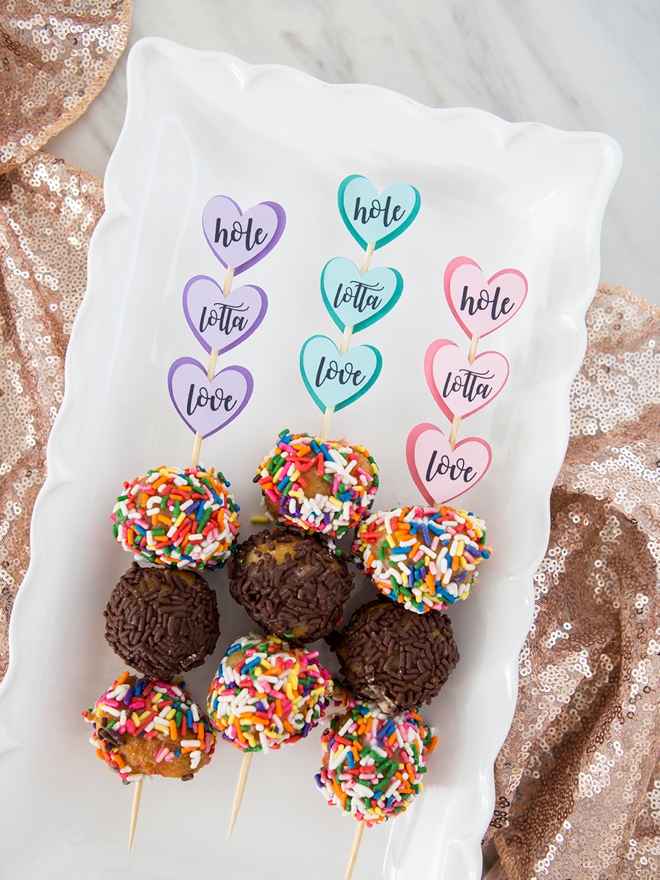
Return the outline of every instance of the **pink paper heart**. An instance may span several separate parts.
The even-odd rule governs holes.
[[[467,257],[458,257],[451,261],[446,268],[444,276],[444,290],[449,305],[457,321],[468,337],[482,337],[494,331],[510,320],[522,306],[527,295],[528,285],[525,276],[516,269],[503,269],[487,280],[478,264]]]
[[[476,412],[491,402],[503,388],[509,376],[509,365],[505,356],[497,352],[490,351],[479,354],[471,365],[467,357],[455,343],[449,340],[441,339],[432,343],[427,350],[424,363],[425,376],[430,390],[445,415],[451,420],[457,415],[464,418]]]
[[[194,276],[185,286],[183,296],[183,308],[187,321],[193,332],[208,353],[215,349],[221,354],[231,349],[249,337],[261,323],[266,313],[268,302],[265,292],[257,286],[247,285],[232,289],[225,299],[222,289],[213,278],[206,276]]]
[[[478,438],[467,438],[457,443],[452,452],[448,439],[440,429],[430,423],[422,423],[414,428],[409,435],[406,447],[406,456],[409,469],[415,483],[426,500],[433,505],[443,504],[461,495],[478,483],[488,470],[492,459],[492,452],[489,444]]]
[[[230,366],[223,369],[209,382],[206,369],[196,360],[184,357],[177,360],[171,365],[168,376],[168,386],[171,399],[178,413],[189,428],[206,438],[233,421],[242,411],[250,399],[253,389],[253,379],[251,374],[246,368],[239,366]]]
[[[235,201],[227,196],[219,195],[211,198],[204,207],[202,214],[202,224],[205,237],[213,252],[225,267],[232,267],[236,275],[246,270],[264,257],[278,242],[284,230],[286,222],[286,215],[283,208],[275,202],[262,202],[243,212]]]

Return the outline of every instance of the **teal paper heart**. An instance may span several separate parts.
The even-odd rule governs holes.
[[[316,404],[323,413],[328,406],[341,410],[365,394],[378,378],[382,365],[382,357],[377,349],[369,345],[356,346],[340,356],[338,348],[332,340],[322,335],[317,335],[308,339],[303,345],[300,356],[300,369],[305,386]]]
[[[375,249],[382,247],[402,233],[413,221],[418,214],[421,202],[420,194],[416,188],[407,184],[395,184],[387,188],[380,195],[371,181],[360,175],[351,175],[340,183],[338,194],[338,202],[340,214],[349,231],[364,250],[373,242]]]
[[[390,311],[399,299],[403,288],[403,279],[399,272],[392,268],[380,267],[372,269],[362,276],[357,266],[347,258],[337,257],[330,260],[324,267],[321,277],[321,291],[324,303],[330,315],[342,332],[348,325],[356,332],[374,323]]]

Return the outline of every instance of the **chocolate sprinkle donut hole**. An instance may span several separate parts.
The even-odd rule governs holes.
[[[236,556],[229,566],[229,589],[232,596],[266,632],[287,640],[295,646],[302,646],[319,639],[331,632],[343,619],[343,607],[353,589],[354,581],[342,554],[336,552],[326,539],[315,535],[299,535],[283,531],[263,530],[239,545]]]
[[[362,698],[376,701],[384,712],[393,713],[418,706],[433,699],[439,692],[458,662],[459,657],[449,618],[441,612],[430,611],[422,615],[408,611],[388,600],[375,600],[357,609],[342,633],[333,635],[329,640],[341,663],[340,673],[350,687]]]
[[[136,563],[124,574],[112,592],[104,613],[106,621],[106,640],[116,653],[132,668],[148,676],[169,680],[202,664],[206,656],[214,651],[220,632],[216,597],[202,576],[193,571],[173,570],[153,567],[143,568]]]

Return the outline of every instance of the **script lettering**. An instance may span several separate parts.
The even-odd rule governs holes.
[[[203,333],[208,327],[217,325],[219,331],[228,336],[235,330],[242,332],[247,328],[249,322],[247,317],[243,317],[240,313],[249,311],[249,307],[242,303],[235,305],[230,305],[226,303],[215,302],[212,308],[203,307],[198,325],[200,333]]]
[[[248,218],[245,230],[240,219],[233,222],[231,230],[222,226],[222,217],[216,218],[214,241],[216,244],[220,243],[222,247],[226,248],[232,243],[240,242],[244,237],[246,251],[250,251],[256,246],[262,246],[268,237],[268,234],[259,226],[253,233],[253,218]]]
[[[351,303],[352,307],[362,314],[369,307],[372,311],[377,312],[380,308],[382,303],[382,299],[374,294],[383,290],[385,285],[379,284],[368,285],[358,280],[345,285],[340,283],[334,298],[333,304],[335,309],[345,303]]]
[[[501,288],[497,286],[491,300],[489,290],[482,289],[477,298],[469,294],[469,288],[466,284],[464,287],[460,305],[460,311],[464,311],[467,309],[469,315],[473,316],[480,311],[487,311],[490,307],[490,314],[491,320],[496,321],[503,315],[507,314],[514,308],[515,304],[507,297],[503,297],[501,302],[499,301],[501,292]]]
[[[381,205],[379,198],[373,199],[370,206],[362,206],[360,197],[356,197],[353,219],[356,222],[367,223],[371,220],[376,219],[383,215],[382,224],[387,228],[394,222],[399,222],[405,215],[405,209],[399,204],[392,206],[392,197],[388,196],[384,205]]]
[[[456,373],[448,372],[443,388],[442,395],[445,400],[454,392],[462,392],[461,396],[471,402],[480,396],[483,400],[487,400],[493,389],[491,384],[486,381],[494,378],[494,373],[488,371],[481,373],[466,369],[461,369]]]
[[[353,364],[349,362],[340,368],[339,365],[335,359],[330,360],[326,368],[326,359],[324,355],[320,360],[315,379],[315,387],[320,388],[326,380],[332,380],[337,379],[341,385],[345,385],[351,382],[355,387],[359,387],[366,379],[360,370],[354,368]]]
[[[213,394],[209,394],[208,390],[203,386],[198,389],[194,383],[191,383],[189,390],[186,407],[186,411],[189,417],[199,408],[210,406],[211,411],[215,412],[221,409],[229,413],[234,409],[238,402],[229,394],[225,395],[223,389],[216,389]]]
[[[436,475],[442,475],[449,474],[450,479],[455,482],[462,479],[465,483],[469,483],[478,475],[471,466],[466,465],[464,458],[457,458],[453,464],[448,455],[443,453],[436,465],[436,460],[438,455],[438,451],[434,450],[430,458],[425,475],[425,479],[427,483],[431,482]]]

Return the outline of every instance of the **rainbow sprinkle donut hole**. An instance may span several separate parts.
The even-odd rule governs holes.
[[[363,446],[351,446],[347,440],[325,441],[305,433],[293,434],[284,430],[279,436],[279,440],[260,464],[254,481],[259,483],[263,492],[267,511],[276,523],[323,534],[332,537],[339,537],[356,526],[371,508],[379,484],[378,469],[374,459]]]
[[[228,489],[230,485],[221,473],[199,467],[184,469],[162,466],[124,484],[124,491],[118,498],[111,517],[115,539],[128,551],[134,553],[136,558],[172,568],[216,569],[221,567],[235,554],[240,523],[238,519],[239,508]]]
[[[323,752],[322,767],[315,777],[318,787],[329,804],[339,807],[345,815],[351,814],[357,821],[364,821],[367,827],[380,823],[405,811],[414,799],[423,789],[422,776],[426,771],[427,756],[434,750],[437,740],[432,729],[425,726],[420,715],[414,711],[405,711],[396,715],[390,715],[382,711],[376,703],[358,701],[344,713],[333,717],[330,728],[321,736]]]
[[[484,521],[470,512],[445,506],[438,508],[415,506],[373,513],[359,526],[351,549],[358,566],[385,596],[404,605],[406,609],[421,614],[433,610],[444,610],[459,599],[466,599],[477,578],[477,566],[491,555],[491,548],[486,546],[486,527]]]
[[[117,773],[125,784],[153,775],[191,780],[196,772],[209,762],[215,748],[215,734],[207,719],[185,689],[183,681],[179,684],[137,677],[125,671],[95,704],[94,708],[82,713],[85,720],[92,724],[94,729],[90,742],[96,748],[98,757],[106,762],[110,769]]]
[[[207,704],[210,720],[225,740],[243,751],[254,752],[279,748],[283,743],[293,743],[307,736],[323,716],[333,689],[332,675],[317,662],[318,653],[290,647],[280,638],[249,633],[232,644],[222,660],[209,692]]]

